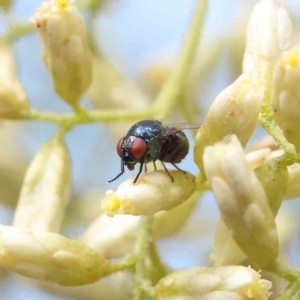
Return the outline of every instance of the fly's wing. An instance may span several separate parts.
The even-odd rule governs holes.
[[[173,125],[163,126],[161,131],[160,134],[161,137],[166,137],[175,133],[179,131],[185,130],[188,129],[197,129],[201,127],[201,125],[199,124],[171,124]]]

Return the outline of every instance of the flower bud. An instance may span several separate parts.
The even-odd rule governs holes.
[[[237,266],[227,266],[229,267],[207,268],[199,268],[201,267],[187,269],[174,272],[160,280],[158,284],[155,286],[156,298],[160,300],[169,299],[175,300],[186,299],[217,300],[247,300],[245,299],[267,300],[270,294],[269,291],[272,285],[269,281],[260,278],[260,274],[249,267]]]
[[[70,170],[70,162],[68,150],[62,140],[54,138],[42,146],[31,163],[27,171],[22,188],[19,200],[14,219],[14,226],[40,232],[48,231],[59,232],[62,219],[64,215],[65,208],[69,200],[70,196],[71,177]]]
[[[12,2],[12,0],[0,0],[0,7],[6,9],[7,9],[11,6]]]
[[[36,12],[32,20],[36,27],[42,41],[43,53],[43,57],[46,67],[51,74],[54,87],[57,94],[70,104],[75,104],[87,89],[91,82],[92,70],[92,59],[88,43],[86,29],[83,19],[79,12],[71,0],[52,0],[43,4],[40,9]]]
[[[300,197],[300,164],[297,163],[290,166],[288,166],[288,179],[287,190],[284,196],[284,199],[291,199],[295,198]]]
[[[101,256],[80,242],[74,241],[57,234],[45,232],[33,232],[12,227],[0,225],[0,263],[1,267],[9,268],[22,275],[33,278],[53,282],[62,285],[71,286],[82,285],[94,282],[102,276],[109,266],[109,263]]]
[[[269,148],[264,148],[250,152],[246,155],[247,160],[252,169],[254,169],[260,166],[261,166],[271,153],[271,149]]]
[[[216,229],[214,235],[214,241],[213,254],[210,256],[214,263],[214,267],[224,266],[235,265],[241,264],[246,258],[246,256],[237,244],[233,238],[231,233],[222,219],[220,218],[217,224]],[[295,234],[295,230],[297,226],[297,222],[295,217],[292,213],[282,212],[284,213],[280,213],[276,218],[276,223],[278,230],[278,235],[281,248],[284,250],[286,249],[291,241],[292,236]],[[283,254],[282,250],[281,254]],[[280,261],[280,254],[279,258]]]
[[[271,162],[266,162],[255,170],[255,173],[263,188],[266,194],[269,204],[269,205],[272,210],[275,217],[278,212],[282,202],[287,189],[288,177],[288,173],[286,165],[279,164],[273,161],[269,161]]]
[[[15,64],[13,55],[9,46],[3,43],[0,43],[0,117],[9,118],[14,118],[18,116],[21,112],[26,111],[29,107],[29,103],[27,102],[27,98],[23,88],[16,76],[15,69]]]
[[[112,218],[102,213],[89,227],[81,238],[81,240],[93,249],[107,258],[118,258],[127,254],[133,251],[140,220],[140,216],[122,215],[116,215]],[[193,210],[200,193],[194,193],[189,199],[180,205],[168,211],[163,211],[159,212],[154,215],[154,222],[153,235],[154,239],[160,239],[175,233],[183,226]]]
[[[272,151],[275,150],[279,149],[279,148],[278,144],[274,141],[273,137],[269,136],[266,136],[260,139],[250,146],[250,148],[246,151],[249,153],[253,152],[254,151],[262,149],[267,148],[271,149]]]
[[[214,234],[214,241],[213,252],[211,256],[212,261],[214,262],[213,266],[216,267],[234,265],[238,265],[242,263],[246,258],[245,254],[237,244],[233,238],[231,232],[226,225],[221,217],[217,223],[216,228]]]
[[[130,178],[120,185],[115,193],[110,190],[106,192],[106,198],[103,202],[102,208],[109,214],[151,215],[159,211],[172,209],[187,200],[194,192],[196,188],[194,177],[195,176],[178,170],[169,172],[174,179],[174,183],[165,171],[157,171],[144,174],[140,177],[136,184],[132,184],[134,178]]]
[[[278,62],[274,72],[274,77],[272,99],[272,104],[276,121],[281,128],[285,136],[289,142],[294,144],[297,149],[300,150],[300,89],[299,85],[300,75],[300,49],[294,49],[283,53],[283,54]]]
[[[203,171],[203,153],[206,146],[211,145],[221,140],[228,134],[235,134],[239,139],[242,145],[245,146],[252,135],[257,125],[258,120],[258,116],[264,93],[264,89],[259,85],[250,80],[250,78],[246,75],[241,75],[235,82],[219,94],[213,103],[202,126],[199,130],[196,137],[195,143],[194,158],[199,168]]]
[[[246,50],[244,55],[243,68],[244,73],[250,74],[254,75],[257,81],[264,80],[272,72],[274,64],[281,52],[290,48],[292,44],[293,28],[290,18],[286,10],[279,4],[272,0],[262,0],[255,5],[250,18],[247,31]]]
[[[223,141],[212,146],[206,147],[204,155],[204,164],[207,177],[210,183],[221,213],[222,219],[232,233],[234,239],[250,260],[257,263],[262,266],[275,260],[278,254],[278,239],[274,216],[263,188],[254,173],[250,168],[245,155],[237,137],[233,136],[228,136]]]

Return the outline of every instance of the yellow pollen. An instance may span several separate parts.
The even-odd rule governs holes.
[[[287,57],[286,63],[290,65],[293,68],[297,68],[299,64],[299,52],[295,52],[297,51],[293,52]]]
[[[56,0],[56,5],[57,5],[59,9],[65,9],[67,6],[68,8],[69,2],[68,0]]]
[[[114,212],[118,211],[119,207],[120,209],[120,203],[116,196],[110,195],[106,202],[105,201],[104,207],[106,211],[110,212]]]

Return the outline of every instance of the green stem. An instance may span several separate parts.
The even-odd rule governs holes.
[[[165,264],[162,261],[159,254],[156,246],[154,242],[150,243],[149,254],[151,261],[151,269],[152,267],[151,274],[151,279],[152,283],[156,284],[160,279],[164,277],[170,272],[170,268]]]
[[[19,38],[34,32],[34,27],[31,23],[27,22],[25,24],[25,22],[23,23],[16,23],[12,25],[8,31],[3,37],[4,40],[9,43],[16,41]]]
[[[135,269],[134,285],[133,296],[133,300],[142,300],[146,290],[149,292],[149,284],[146,277],[147,276],[145,262],[149,252],[150,243],[152,242],[152,234],[151,236],[153,225],[153,216],[143,216],[141,218],[140,225],[136,242],[135,249],[136,260]]]
[[[259,118],[259,121],[261,125],[273,138],[282,149],[287,153],[291,153],[295,152],[295,150],[294,146],[287,141],[278,125],[275,122],[273,114],[270,112],[265,112],[267,113],[262,113]]]
[[[272,264],[271,265],[264,268],[265,271],[273,273],[286,280],[291,281],[300,280],[300,270],[290,267],[286,267],[277,262],[276,262]]]
[[[293,281],[295,282],[291,282],[281,295],[277,298],[275,299],[278,300],[292,300],[290,299],[296,300],[300,300],[300,282],[298,281]]]
[[[170,77],[157,97],[155,103],[156,118],[165,118],[168,114],[171,108],[183,91],[186,81],[187,75],[191,68],[196,52],[200,35],[202,31],[204,18],[206,13],[208,4],[208,0],[198,0],[198,4],[195,11],[194,16],[191,23],[190,29],[186,38],[181,55]]]
[[[153,109],[139,110],[124,110],[110,109],[98,111],[98,110],[89,111],[85,111],[85,113],[69,114],[47,113],[40,112],[36,110],[32,109],[31,110],[24,112],[18,116],[17,120],[35,120],[55,123],[64,124],[69,124],[73,125],[80,124],[100,122],[128,121],[138,120],[153,117]]]
[[[109,268],[105,270],[105,271],[102,275],[101,273],[101,277],[105,277],[117,272],[128,269],[134,266],[135,262],[135,257],[136,256],[130,255],[126,257],[121,261],[119,262],[114,262],[110,264]]]

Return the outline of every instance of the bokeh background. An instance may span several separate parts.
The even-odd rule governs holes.
[[[97,15],[95,24],[96,42],[105,57],[121,71],[131,83],[148,95],[150,100],[168,73],[178,53],[193,11],[195,0],[108,0],[104,9]],[[198,64],[202,64],[201,58],[207,58],[207,51],[213,49],[218,57],[215,63],[193,79],[192,86],[195,90],[200,108],[197,123],[202,121],[210,104],[219,92],[231,83],[239,75],[244,45],[246,23],[251,9],[256,2],[252,0],[210,0],[203,36],[197,57]],[[120,162],[115,150],[116,141],[127,132],[119,130],[110,131],[105,124],[79,125],[67,135],[67,143],[70,150],[73,168],[73,195],[64,226],[64,234],[71,237],[76,237],[84,231],[88,223],[75,218],[74,212],[82,207],[82,203],[86,203],[86,221],[95,217],[100,206],[92,200],[91,213],[88,208],[90,202],[85,195],[92,190],[99,196],[99,204],[105,190],[114,188],[127,177],[134,175],[128,172],[116,182],[108,185],[107,180],[113,178],[119,171]],[[26,167],[43,142],[47,141],[55,131],[55,125],[32,121],[24,122],[10,122],[2,121],[0,125],[0,224],[11,225],[14,209]],[[213,241],[213,230],[218,217],[218,212],[212,195],[208,192],[199,202],[196,210],[184,228],[175,236],[158,242],[163,257],[174,269],[209,264],[209,258]],[[32,106],[40,110],[47,111],[70,112],[69,107],[55,95],[49,75],[44,66],[41,56],[41,46],[36,32],[16,41],[14,45],[18,66],[19,78],[24,86]],[[66,296],[58,296],[46,291],[29,281],[0,269],[0,299],[73,299]],[[43,1],[35,0],[14,0],[14,6],[9,16],[0,13],[0,33],[4,34],[10,23],[29,20]],[[300,211],[300,201],[292,200],[285,203],[281,214],[288,214],[290,225],[294,228],[288,253],[291,264],[300,268],[300,234],[295,212]],[[300,5],[298,0],[284,0],[283,3],[292,15],[296,33],[295,38],[300,40]],[[196,174],[197,168],[193,161],[192,146],[190,153],[180,167]],[[94,107],[87,97],[81,102],[89,108]],[[252,141],[265,134],[262,130],[258,129]],[[188,133],[192,144],[192,134]],[[176,114],[172,119],[176,122]],[[130,103],[131,99],[125,99]]]

